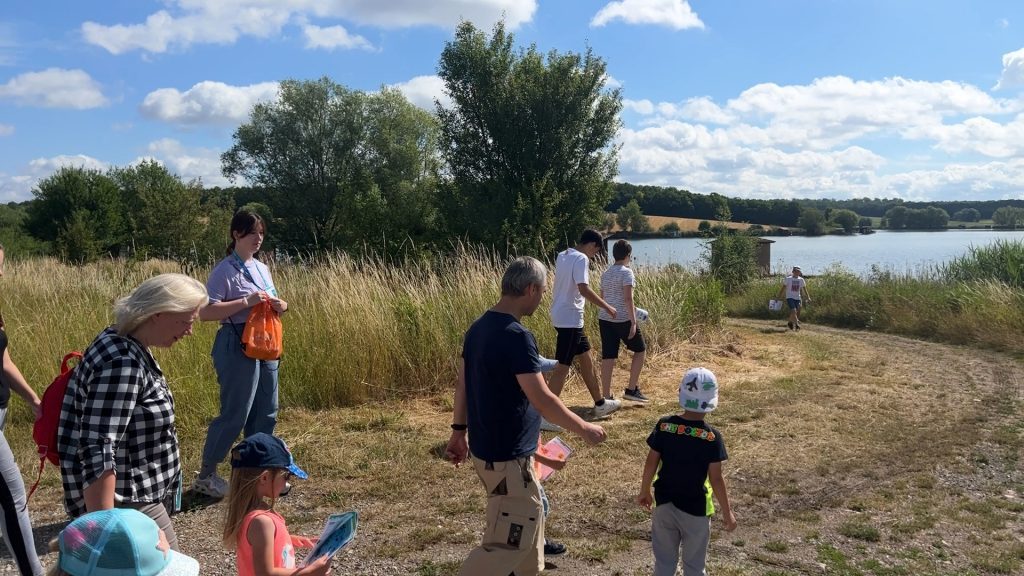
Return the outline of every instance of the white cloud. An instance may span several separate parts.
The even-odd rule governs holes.
[[[306,38],[306,47],[310,49],[320,49],[333,50],[337,48],[373,50],[373,46],[365,37],[350,34],[345,28],[339,25],[328,27],[321,27],[313,25],[305,25],[302,32]]]
[[[164,88],[148,93],[140,107],[140,112],[146,117],[179,124],[237,124],[248,119],[251,110],[255,103],[276,100],[279,86],[277,82],[266,82],[245,86],[233,86],[213,81],[202,81],[183,92],[173,88]]]
[[[199,147],[193,148],[187,148],[178,141],[170,138],[165,138],[151,142],[147,147],[149,157],[159,162],[186,181],[194,179],[200,179],[204,186],[228,186],[232,183],[221,174],[220,150]],[[140,157],[137,161],[145,159]]]
[[[1006,18],[1002,18],[998,20],[998,26],[1003,29],[1009,28],[1010,24],[1010,23],[1008,19]]]
[[[89,109],[104,106],[109,102],[103,94],[99,84],[85,72],[79,69],[72,70],[57,68],[50,68],[42,71],[24,73],[12,78],[0,86],[0,100],[9,99],[20,105],[49,108]]]
[[[704,24],[690,6],[687,0],[617,0],[607,4],[594,16],[590,23],[591,27],[600,27],[616,20],[621,20],[629,24],[650,24],[666,26],[678,30],[683,30],[692,28],[703,29]]]
[[[1013,52],[1007,53],[1002,56],[1002,62],[1003,68],[1000,79],[994,88],[996,90],[1024,85],[1024,47]]]
[[[415,26],[453,27],[464,18],[486,28],[503,17],[511,30],[532,19],[537,7],[537,0],[435,0],[428,2],[417,0],[219,0],[215,2],[204,0],[166,0],[170,8],[150,14],[143,23],[108,25],[90,21],[83,23],[81,30],[85,40],[116,54],[138,50],[155,53],[186,49],[194,44],[230,44],[245,36],[268,38],[280,35],[285,26],[291,24],[309,27],[311,20],[330,21],[344,20],[358,24],[383,28],[399,28]],[[307,45],[313,42],[339,42],[340,32],[349,33],[339,25],[322,28],[314,26],[313,37],[328,36],[320,40],[311,39],[310,30],[304,29]],[[349,42],[369,42],[359,36],[349,36]]]
[[[893,78],[870,82],[830,76],[804,85],[759,84],[722,103],[705,96],[676,102],[654,102],[645,99],[624,101],[624,107],[642,118],[619,132],[621,178],[628,182],[678,186],[702,193],[716,192],[728,196],[772,198],[893,196],[921,199],[953,198],[981,194],[985,197],[1019,196],[1024,184],[1024,102],[1019,99],[996,99],[974,86],[952,82],[927,82]],[[994,159],[983,164],[976,161],[977,156]]]
[[[0,124],[0,137],[9,136],[15,134],[15,127],[12,125]]]
[[[66,167],[75,167],[93,170],[105,171],[109,166],[109,164],[93,157],[82,154],[74,155],[60,155],[47,158],[38,158],[29,162],[29,175],[39,177],[44,177],[49,175],[61,168]]]
[[[433,75],[431,76],[418,76],[404,82],[391,85],[391,87],[400,90],[409,101],[419,107],[432,112],[436,109],[434,103],[435,99],[439,101],[443,107],[449,108],[453,105],[445,90],[444,84],[439,76]]]

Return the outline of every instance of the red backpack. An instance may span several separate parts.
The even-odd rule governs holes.
[[[61,363],[60,373],[45,390],[41,400],[41,415],[35,422],[33,428],[33,438],[36,444],[40,459],[40,464],[37,478],[28,495],[29,499],[39,485],[46,460],[59,467],[59,457],[57,449],[58,439],[58,431],[63,401],[74,368],[67,366],[70,360],[83,358],[81,353],[74,351],[65,355]]]

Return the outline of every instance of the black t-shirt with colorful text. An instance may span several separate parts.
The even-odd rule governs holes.
[[[684,512],[696,516],[710,516],[714,511],[710,486],[707,481],[709,464],[728,459],[725,445],[720,432],[702,420],[688,420],[679,415],[669,415],[661,418],[647,440],[648,446],[661,455],[661,465],[654,483],[654,494],[657,504],[671,503]]]

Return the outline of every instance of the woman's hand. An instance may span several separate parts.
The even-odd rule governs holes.
[[[269,301],[273,310],[279,314],[283,313],[287,310],[288,306],[286,302],[278,298],[269,297]]]

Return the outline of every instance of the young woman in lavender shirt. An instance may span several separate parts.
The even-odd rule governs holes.
[[[221,325],[216,335],[212,351],[212,356],[220,388],[220,413],[209,425],[199,475],[191,487],[195,492],[222,499],[228,492],[228,482],[216,474],[216,467],[224,459],[241,431],[247,437],[258,432],[273,434],[277,419],[278,403],[278,360],[257,360],[245,356],[241,342],[241,336],[251,308],[266,296],[277,313],[284,313],[289,305],[279,297],[268,267],[255,258],[265,237],[266,225],[257,213],[243,209],[234,214],[230,227],[231,241],[225,258],[215,266],[207,282],[210,304],[202,309],[200,319],[210,321],[220,321]]]

